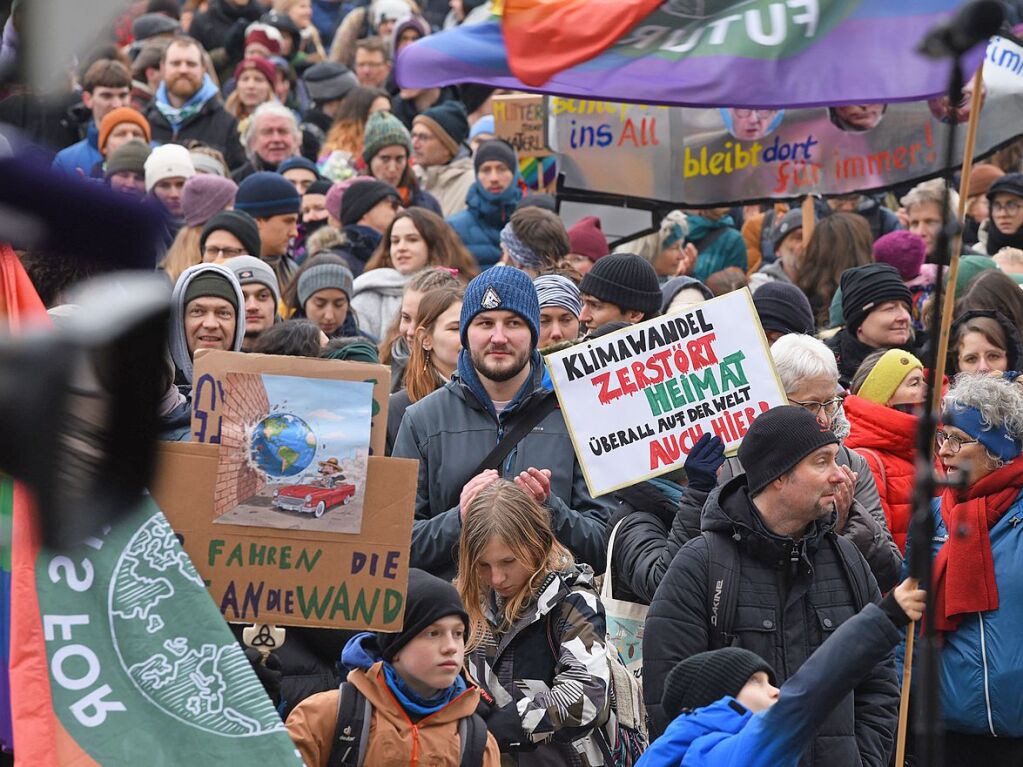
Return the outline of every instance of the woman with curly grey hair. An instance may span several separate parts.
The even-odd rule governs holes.
[[[937,432],[938,456],[950,479],[959,481],[957,486],[945,488],[931,506],[937,534],[933,537],[935,628],[943,634],[941,662],[942,704],[946,734],[945,765],[1023,764],[1023,697],[1019,693],[1023,678],[1023,580],[1023,458],[1023,387],[997,376],[960,375],[945,396],[941,428]]]

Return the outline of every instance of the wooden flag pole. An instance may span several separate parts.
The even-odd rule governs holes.
[[[959,201],[957,213],[957,221],[960,225],[960,233],[953,238],[946,293],[942,309],[940,334],[937,340],[937,354],[935,362],[933,397],[931,407],[935,412],[939,411],[943,394],[942,385],[947,359],[950,328],[954,310],[955,298],[955,285],[958,274],[962,239],[961,230],[964,219],[966,202],[980,112],[979,103],[975,101],[971,108],[967,129],[959,192]],[[973,78],[974,94],[982,93],[983,60]]]
[[[944,297],[934,370],[932,374],[934,383],[931,407],[933,412],[939,413],[943,394],[943,382],[948,352],[949,335],[955,300],[955,285],[958,273],[961,247],[961,228],[964,218],[969,179],[972,168],[977,128],[981,109],[974,103],[968,122],[961,174],[957,215],[960,231],[952,240],[950,262],[948,273],[947,290]],[[905,752],[916,623],[912,621],[907,628],[901,696],[897,736],[895,766],[902,767],[905,763]],[[974,94],[982,94],[983,60],[973,76]],[[938,279],[944,278],[939,269]]]
[[[812,195],[808,195],[803,201],[802,206],[802,240],[805,245],[809,240],[813,233],[815,227],[816,219],[814,204],[814,199]]]

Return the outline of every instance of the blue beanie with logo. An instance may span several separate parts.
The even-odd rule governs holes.
[[[536,290],[532,281],[526,273],[514,267],[499,265],[486,270],[472,280],[465,290],[460,318],[460,335],[463,348],[468,349],[467,334],[468,328],[475,316],[485,311],[502,310],[509,311],[519,315],[526,321],[530,329],[533,348],[537,344],[539,335],[539,321],[540,309]]]

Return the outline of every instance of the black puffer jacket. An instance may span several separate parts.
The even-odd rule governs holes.
[[[216,98],[210,98],[196,114],[181,124],[176,132],[156,106],[155,100],[148,105],[144,115],[150,123],[153,141],[160,144],[171,142],[185,144],[190,140],[198,140],[222,152],[230,169],[236,169],[245,163],[246,158],[240,142],[236,119],[226,111]]]
[[[757,653],[772,665],[781,683],[791,676],[840,624],[855,614],[860,593],[877,603],[881,596],[863,558],[847,575],[837,547],[850,545],[832,532],[833,517],[815,520],[798,543],[769,531],[749,497],[744,475],[712,491],[703,511],[702,528],[738,537],[740,572],[736,607],[732,627],[736,645]],[[703,536],[692,539],[675,557],[656,593],[647,618],[643,648],[644,695],[651,719],[651,736],[660,734],[666,726],[660,704],[664,679],[677,662],[712,647],[707,610],[708,550]],[[805,767],[885,767],[896,729],[899,693],[892,655],[888,656],[833,710],[799,763]]]

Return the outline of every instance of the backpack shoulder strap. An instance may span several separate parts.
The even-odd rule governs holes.
[[[541,421],[554,410],[558,403],[557,397],[554,392],[548,392],[542,399],[527,412],[520,417],[513,428],[507,433],[469,476],[475,476],[487,469],[497,469],[515,446]]]
[[[735,639],[731,632],[736,609],[739,583],[740,562],[736,545],[730,536],[718,531],[703,531],[702,535],[708,546],[708,575],[706,596],[709,625],[708,639],[710,645],[708,649],[718,649],[732,645]]]
[[[850,450],[854,450],[866,459],[869,455],[873,460],[878,468],[878,470],[882,483],[887,487],[886,471],[883,460],[881,458],[874,450],[867,448],[849,448]],[[883,488],[878,488],[879,492],[881,492]]]
[[[460,741],[460,767],[482,767],[488,733],[486,723],[478,714],[474,713],[469,716],[460,719],[458,725],[458,733]]]
[[[339,688],[338,712],[333,742],[327,767],[362,767],[368,743],[370,726],[373,712],[372,706],[367,698],[353,685],[347,682],[342,682]]]
[[[839,534],[832,532],[829,536],[833,541],[839,563],[850,586],[856,603],[856,612],[861,611],[866,604],[871,601],[868,583],[863,576],[864,571],[862,555],[853,543]]]

